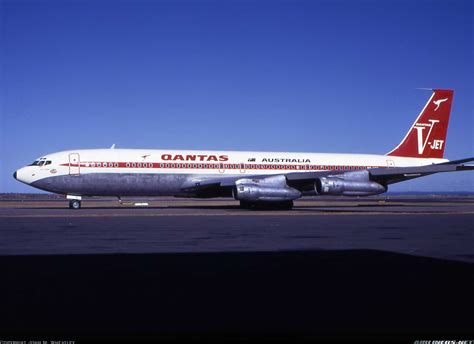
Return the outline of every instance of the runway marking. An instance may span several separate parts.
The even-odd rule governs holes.
[[[14,215],[0,215],[0,219],[3,218],[94,218],[117,217],[180,217],[184,216],[189,217],[197,217],[242,216],[281,216],[337,216],[341,215],[348,216],[360,216],[367,215],[371,216],[384,215],[474,215],[474,211],[467,211],[465,212],[332,212],[310,213],[254,213],[250,214],[246,213],[239,213],[231,214],[227,213],[195,214],[172,213],[168,214],[71,214],[36,214]]]

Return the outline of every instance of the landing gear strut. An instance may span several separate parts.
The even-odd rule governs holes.
[[[80,209],[81,207],[81,202],[80,200],[76,200],[74,199],[75,200],[70,200],[69,203],[69,208],[72,209]]]

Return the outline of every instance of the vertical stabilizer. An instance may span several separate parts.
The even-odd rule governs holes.
[[[448,90],[434,89],[432,95],[404,138],[398,146],[386,155],[393,156],[423,158],[443,158],[446,142],[446,138],[451,109],[453,98],[453,90]]]

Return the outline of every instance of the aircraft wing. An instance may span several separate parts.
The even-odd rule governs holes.
[[[240,179],[261,179],[272,176],[279,175],[285,175],[288,186],[295,188],[303,192],[313,190],[315,180],[322,177],[343,175],[343,171],[318,171],[316,172],[292,172],[284,174],[266,175],[248,175],[224,177],[217,176],[213,177],[194,178],[184,183],[181,189],[193,197],[209,197],[228,196],[232,194],[232,189]],[[442,172],[451,172],[469,170],[474,170],[474,164],[467,164],[474,161],[474,157],[444,163],[412,167],[397,167],[377,168],[369,169],[370,179],[382,184],[392,184],[403,181]]]
[[[282,175],[281,172],[280,174],[270,175],[242,175],[227,177],[197,177],[188,180],[182,185],[181,190],[186,192],[192,197],[198,197],[207,198],[223,196],[232,196],[232,190],[238,180],[245,179],[263,179],[267,177],[278,175]]]
[[[273,176],[284,175],[287,179],[287,184],[301,191],[308,191],[314,189],[314,181],[318,178],[337,174],[333,171],[319,171],[317,172],[292,172],[285,174],[280,173],[269,175],[248,175],[225,177],[200,177],[193,178],[187,181],[182,185],[181,189],[190,195],[190,197],[197,197],[208,198],[206,197],[232,196],[232,190],[236,184],[237,181],[243,179],[262,179]]]
[[[452,172],[468,170],[474,170],[474,165],[468,163],[474,161],[474,157],[465,159],[450,161],[444,163],[412,167],[393,167],[368,169],[370,175],[370,179],[382,184],[392,184],[403,181],[442,172]],[[298,172],[286,174],[287,184],[300,190],[308,189],[308,185],[313,183],[318,178],[329,175],[333,176],[342,175],[344,172],[324,171],[322,172],[312,172],[304,173]]]

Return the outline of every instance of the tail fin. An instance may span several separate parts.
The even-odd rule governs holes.
[[[398,146],[386,155],[393,156],[423,158],[443,158],[446,141],[447,132],[454,90],[448,90],[434,89],[432,95],[408,132]]]

